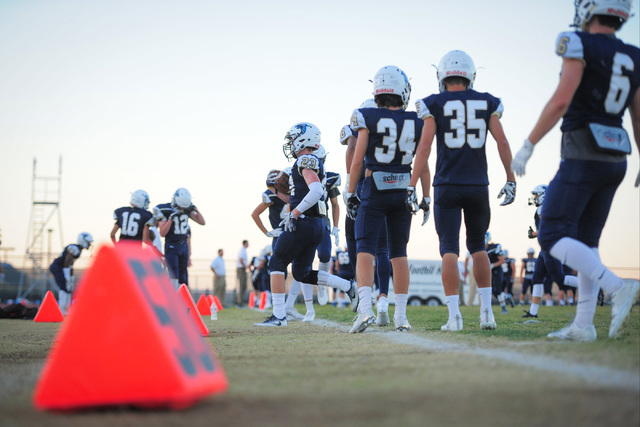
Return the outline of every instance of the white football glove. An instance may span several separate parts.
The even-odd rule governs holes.
[[[267,233],[267,237],[275,238],[280,236],[283,232],[283,229],[281,228],[276,228],[268,232]]]
[[[331,235],[333,235],[335,239],[335,246],[338,247],[339,247],[339,231],[340,231],[338,227],[335,226],[332,228]]]
[[[525,170],[526,164],[533,152],[534,146],[527,138],[522,147],[513,159],[511,163],[511,170],[519,176],[523,176],[525,174]]]
[[[510,204],[515,200],[516,188],[516,182],[507,181],[505,185],[498,194],[498,198],[500,198],[504,195],[504,199],[500,206],[504,206]]]
[[[156,222],[163,220],[165,217],[161,210],[157,207],[154,207],[153,210],[154,220],[155,218]]]
[[[350,219],[355,220],[356,218],[358,209],[360,205],[361,201],[357,194],[353,193],[346,193],[347,199],[347,215]]]
[[[343,198],[345,205],[347,204],[348,196],[349,182],[350,178],[350,174],[347,174],[346,177],[346,181],[343,193]]]
[[[294,216],[292,212],[289,212],[285,218],[280,222],[279,226],[280,226],[286,231],[290,232],[294,232],[296,228],[295,223],[296,218]]]
[[[429,197],[423,197],[423,201],[419,204],[419,208],[423,210],[423,221],[421,225],[424,226],[428,220],[430,215],[430,206],[431,198]]]
[[[420,208],[417,201],[417,196],[416,191],[414,186],[408,186],[406,190],[407,193],[406,196],[405,204],[408,211],[415,215]]]

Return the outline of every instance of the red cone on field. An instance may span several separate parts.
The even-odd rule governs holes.
[[[50,290],[45,294],[45,297],[34,319],[34,322],[61,322],[65,319],[55,298]]]

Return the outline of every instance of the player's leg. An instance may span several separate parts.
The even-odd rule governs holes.
[[[387,228],[385,222],[383,231],[381,230],[375,256],[376,260],[376,275],[379,288],[379,294],[377,298],[376,323],[379,326],[385,326],[389,324],[389,320],[388,309],[389,305],[388,300],[389,285],[391,269],[391,265],[389,257],[387,238]]]

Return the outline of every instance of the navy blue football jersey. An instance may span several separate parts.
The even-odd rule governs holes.
[[[165,243],[179,243],[186,242],[190,233],[189,216],[186,212],[178,215],[174,216],[172,225],[165,237]],[[163,215],[168,220],[174,210],[170,203],[166,203],[155,206],[154,210],[159,210]]]
[[[142,237],[144,226],[153,216],[153,214],[147,210],[135,207],[122,207],[114,210],[114,219],[116,220],[116,224],[120,227],[120,240],[131,240],[142,241]]]
[[[499,244],[493,243],[489,243],[486,250],[490,263],[495,263],[499,261],[499,257],[503,255],[503,251],[501,245]],[[495,267],[498,268],[500,267]]]
[[[340,276],[354,276],[353,265],[350,260],[349,254],[347,251],[337,250],[336,253],[336,257],[339,267]]]
[[[70,254],[72,255],[74,261],[79,258],[83,249],[80,245],[76,244],[69,244],[64,248],[59,257],[54,260],[51,264],[56,264],[63,268],[64,264],[64,261],[67,255]]]
[[[313,154],[306,154],[297,158],[291,169],[290,184],[292,183],[289,203],[290,207],[290,211],[293,211],[308,193],[309,189],[307,184],[302,174],[303,169],[310,169],[316,172],[321,183],[322,183],[323,189],[326,188],[326,176],[323,163]],[[302,213],[306,216],[315,217],[323,217],[326,213],[325,195],[315,205]]]
[[[269,219],[272,229],[278,228],[281,221],[284,217],[284,213],[286,210],[286,204],[274,193],[269,189],[262,193],[262,202],[269,205]]]
[[[416,107],[419,117],[424,120],[430,117],[434,118],[436,126],[437,156],[433,186],[444,185],[489,185],[485,145],[491,116],[495,115],[501,118],[503,111],[503,106],[500,99],[488,93],[483,93],[472,90],[445,92],[432,95],[416,102]]]
[[[524,268],[525,275],[524,278],[528,279],[532,279],[535,270],[536,258],[523,258],[522,261]]]
[[[366,128],[369,132],[369,142],[365,159],[364,166],[371,171],[378,171],[404,173],[411,172],[411,166],[414,154],[422,133],[423,123],[418,117],[416,113],[403,110],[392,110],[384,108],[364,108],[355,110],[352,116],[351,123],[352,129],[357,130]]]
[[[625,109],[629,106],[640,83],[640,48],[625,44],[613,35],[599,34],[592,34],[581,32],[563,32],[558,37],[556,43],[556,54],[564,58],[577,59],[583,61],[585,66],[581,82],[563,119],[561,127],[562,132],[585,128],[590,123],[596,123],[616,127],[622,127],[622,119]]]

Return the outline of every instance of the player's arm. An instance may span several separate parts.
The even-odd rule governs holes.
[[[515,182],[515,174],[511,169],[512,155],[509,143],[507,139],[502,125],[498,116],[494,114],[489,118],[489,130],[496,141],[499,154],[502,163],[505,170],[508,182]]]
[[[431,186],[430,175],[430,169],[428,164],[433,142],[437,128],[433,116],[430,116],[424,119],[424,125],[420,141],[417,148],[414,161],[413,172],[409,186],[416,187],[419,178],[421,183],[423,197],[430,197],[430,190]]]
[[[520,281],[523,282],[525,267],[525,262],[523,262],[521,268],[520,273],[519,277],[520,275]]]
[[[252,211],[251,216],[254,221],[258,227],[263,233],[263,234],[267,235],[268,231],[265,227],[260,217],[260,216],[269,206],[269,204],[262,202]]]
[[[629,111],[631,119],[633,132],[636,145],[640,155],[640,90],[636,90],[636,92],[629,106]],[[639,172],[635,182],[636,187],[640,186],[640,172]]]
[[[491,265],[491,267],[492,269],[502,265],[504,262],[504,256],[499,254],[497,262]]]
[[[340,209],[337,198],[336,196],[330,198],[332,211],[333,227],[338,227],[340,214]]]
[[[350,170],[350,175],[354,176],[354,179],[349,181],[348,193],[355,194],[358,182],[358,179],[362,174],[364,166],[364,160],[368,146],[369,140],[369,130],[366,128],[360,128],[359,132]]]
[[[558,85],[554,93],[551,98],[545,106],[536,124],[530,134],[528,140],[534,145],[538,143],[557,123],[565,114],[581,81],[584,70],[584,61],[577,59],[563,58],[561,77]]]
[[[116,238],[117,230],[121,227],[116,223],[114,225],[110,234],[110,237],[112,241],[114,244],[117,242]]]
[[[199,210],[194,206],[192,204],[192,209],[189,213],[189,217],[194,221],[199,224],[204,226],[205,224],[205,220],[203,216]]]
[[[315,170],[307,168],[303,168],[301,172],[309,189],[309,192],[292,212],[293,217],[297,219],[299,215],[318,202],[322,196],[324,190],[317,174]]]

